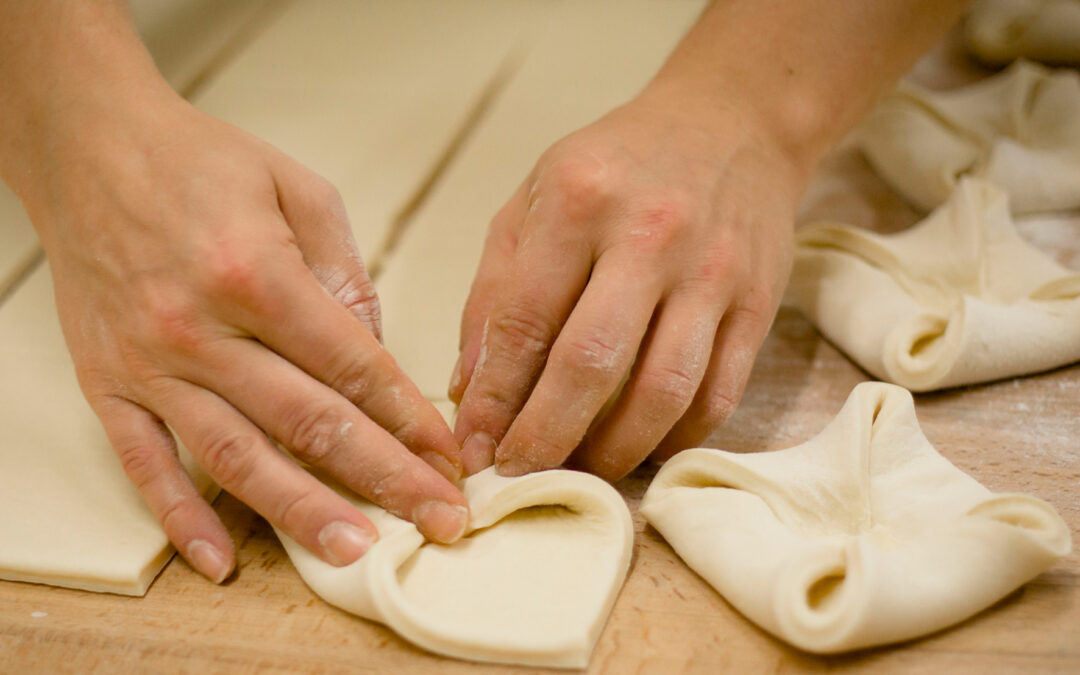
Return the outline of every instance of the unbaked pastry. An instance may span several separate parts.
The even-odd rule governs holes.
[[[983,177],[1008,192],[1014,213],[1080,209],[1080,74],[1070,69],[1051,70],[1022,60],[998,75],[958,90],[937,92],[904,83],[873,110],[855,134],[861,149],[874,168],[893,188],[923,210],[931,210],[947,200],[962,175]]]
[[[378,528],[380,540],[354,564],[338,568],[323,562],[278,531],[288,554],[307,585],[329,603],[347,611],[383,623],[414,644],[437,653],[471,660],[559,667],[585,667],[628,570],[634,533],[629,512],[620,495],[606,482],[585,473],[555,470],[514,478],[500,477],[490,468],[463,481],[471,512],[469,534],[451,546],[426,543],[413,525],[343,491]]]
[[[640,510],[683,559],[745,616],[779,638],[810,652],[831,653],[905,640],[938,630],[970,617],[1045,570],[1071,549],[1069,529],[1052,507],[1034,496],[992,493],[939,455],[920,431],[910,394],[897,386],[865,382],[855,388],[837,417],[816,437],[799,446],[776,452],[741,454],[701,448],[680,452],[661,469],[646,493]]]
[[[801,310],[831,342],[874,376],[920,392],[1043,371],[1080,360],[1080,274],[1066,270],[1022,239],[1012,223],[1004,193],[984,181],[965,179],[951,200],[911,229],[887,236],[845,225],[826,223],[811,224],[797,233],[795,263],[786,301]]]
[[[1002,65],[1018,58],[1027,58],[1048,63],[1065,64],[1080,64],[1080,0],[980,0],[973,5],[965,24],[964,36],[967,47],[980,60],[993,65]]]

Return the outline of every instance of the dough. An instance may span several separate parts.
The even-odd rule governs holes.
[[[469,535],[451,546],[427,544],[413,525],[353,496],[349,498],[376,524],[381,538],[357,563],[339,569],[321,561],[279,531],[278,535],[305,583],[329,603],[360,616],[386,624],[404,638],[429,651],[470,660],[575,668],[585,667],[628,570],[634,537],[630,514],[620,495],[604,481],[583,473],[555,469],[518,478],[502,478],[491,467],[463,482],[472,513]]]
[[[966,21],[964,37],[968,49],[979,59],[989,64],[1002,65],[1021,57],[1049,63],[1068,64],[1080,64],[1080,0],[980,0],[974,4]]]
[[[157,521],[123,471],[97,419],[80,392],[54,307],[51,279],[47,265],[42,265],[0,309],[0,428],[4,431],[0,444],[0,579],[41,583],[72,588],[141,596],[174,552]],[[211,500],[218,490],[181,448],[181,457],[199,490]]]
[[[1020,238],[1012,222],[1004,193],[984,181],[963,180],[951,200],[909,230],[886,236],[845,225],[826,223],[813,224],[797,232],[795,263],[786,301],[802,311],[828,339],[874,376],[920,392],[1048,370],[1080,359],[1080,275],[1062,267]]]
[[[527,0],[478,0],[386,2],[382,0],[306,0],[292,3],[192,99],[201,110],[240,127],[270,143],[334,184],[343,199],[360,253],[371,270],[377,268],[381,251],[403,210],[416,198],[512,55],[528,42],[536,17],[548,14],[548,5]]]
[[[645,496],[640,510],[687,564],[713,586],[742,614],[779,638],[810,652],[833,653],[904,640],[932,632],[969,618],[1045,570],[1071,549],[1069,529],[1050,505],[1031,496],[992,493],[939,455],[919,430],[911,395],[897,386],[865,382],[855,388],[837,417],[814,439],[785,451],[739,454],[710,449],[689,449],[675,456],[660,470]]]
[[[1002,187],[1010,196],[1013,213],[1068,210],[1080,208],[1080,74],[1068,68],[1054,71],[1021,60],[997,76],[954,91],[934,92],[906,83],[879,104],[855,133],[859,144],[870,163],[893,188],[923,210],[931,210],[947,200],[962,175],[980,176]]]
[[[634,0],[596,0],[561,3],[538,35],[520,67],[505,86],[404,233],[399,245],[386,260],[383,275],[375,280],[383,308],[385,345],[427,398],[445,398],[449,379],[458,355],[457,342],[462,311],[478,262],[490,219],[527,176],[542,152],[558,139],[591,122],[633,97],[647,83],[703,9],[704,1],[668,2]]]

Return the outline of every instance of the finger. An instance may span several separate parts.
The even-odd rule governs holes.
[[[217,515],[195,488],[179,459],[174,439],[161,421],[146,409],[120,397],[106,397],[95,401],[95,407],[110,441],[117,453],[126,474],[138,490],[163,528],[167,537],[191,566],[215,583],[221,583],[234,570],[235,556],[231,539]]]
[[[272,524],[325,562],[338,566],[349,564],[363,555],[379,537],[374,525],[345,499],[323,484],[272,446],[270,440],[240,413],[214,393],[182,380],[169,379],[155,385],[155,397],[159,411],[196,459],[219,485],[255,510]]]
[[[323,288],[367,327],[378,341],[382,341],[381,309],[376,291],[357,247],[345,208],[337,189],[329,182],[287,157],[281,156],[278,161],[272,163],[281,211],[294,234],[305,263]]]
[[[481,258],[462,316],[459,344],[459,358],[453,369],[448,390],[449,399],[459,404],[474,371],[484,333],[484,328],[500,287],[504,284],[508,276],[517,246],[518,235],[528,210],[528,187],[531,181],[526,181],[518,189],[508,202],[494,217],[489,228]]]
[[[549,351],[589,279],[594,252],[582,243],[580,228],[589,226],[585,221],[567,219],[572,214],[562,198],[546,200],[538,196],[527,214],[509,276],[504,280],[488,317],[472,376],[463,394],[455,426],[455,436],[462,445],[462,455],[471,458],[492,456],[496,445],[524,404],[543,367]]]
[[[560,465],[578,445],[605,403],[616,391],[630,367],[656,307],[661,289],[660,279],[646,273],[626,275],[633,258],[623,259],[616,255],[605,255],[598,261],[589,284],[554,345],[546,366],[532,394],[498,447],[496,461],[499,474],[513,476]]]
[[[425,536],[447,544],[461,537],[469,521],[466,498],[431,465],[439,465],[456,481],[461,468],[451,466],[438,455],[425,462],[338,394],[253,340],[227,338],[207,352],[206,369],[197,380],[204,386],[213,386],[215,391],[304,462],[324,470],[350,489],[398,516],[414,522]]]
[[[284,255],[240,249],[231,253],[238,258],[231,264],[241,269],[275,270],[273,274],[249,272],[228,273],[229,262],[219,262],[227,271],[219,271],[219,296],[232,301],[223,305],[233,311],[231,317],[222,312],[221,321],[231,321],[313,377],[338,392],[380,426],[389,431],[414,453],[429,458],[439,456],[460,473],[460,449],[443,418],[369,331],[322,290],[298,259]]]
[[[643,461],[688,409],[704,377],[723,305],[714,298],[705,298],[696,293],[684,293],[670,297],[662,307],[635,363],[630,378],[610,410],[588,434],[573,458],[574,465],[610,481],[620,479]]]
[[[734,305],[724,316],[717,331],[712,355],[702,385],[687,411],[661,442],[650,457],[657,461],[663,461],[684,449],[697,446],[728,419],[737,407],[750,376],[754,361],[771,325],[772,313],[752,310],[744,305]]]

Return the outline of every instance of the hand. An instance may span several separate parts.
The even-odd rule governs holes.
[[[169,426],[214,480],[324,561],[338,566],[355,561],[378,537],[375,527],[356,509],[277,449],[275,439],[302,461],[322,469],[348,487],[399,516],[414,521],[426,536],[445,543],[461,537],[468,517],[465,497],[450,483],[461,476],[459,448],[445,422],[380,345],[379,303],[354,243],[341,200],[330,184],[258,139],[203,114],[172,94],[133,96],[129,93],[98,102],[82,100],[54,118],[32,164],[39,179],[22,196],[39,230],[51,264],[59,314],[84,393],[103,424],[126,470],[178,549],[198,570],[219,582],[234,568],[230,535],[184,473]]]
[[[810,168],[793,161],[751,111],[737,106],[699,111],[650,91],[552,146],[491,224],[484,252],[463,317],[460,360],[451,381],[450,397],[461,402],[455,430],[469,474],[495,461],[501,475],[514,475],[557,466],[566,460],[611,481],[627,474],[655,449],[662,456],[698,444],[730,415],[740,398],[756,354],[771,324],[790,271],[794,209]]]

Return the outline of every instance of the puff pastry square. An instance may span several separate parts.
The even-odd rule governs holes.
[[[882,382],[857,385],[836,417],[818,436],[803,444],[783,451],[739,454],[710,449],[690,449],[678,454],[661,469],[646,494],[640,510],[685,562],[748,618],[777,637],[809,652],[832,653],[904,640],[935,631],[968,618],[1042,572],[1072,548],[1068,527],[1048,503],[1019,494],[994,494],[939,455],[920,431],[910,393]]]

